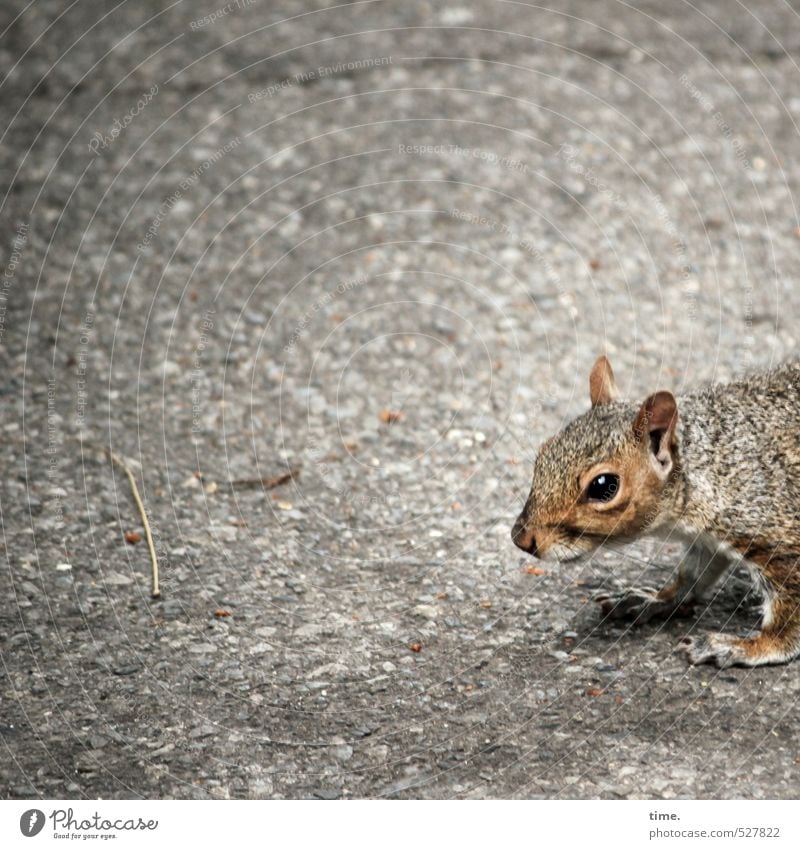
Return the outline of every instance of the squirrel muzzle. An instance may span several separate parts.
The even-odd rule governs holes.
[[[512,530],[512,539],[515,545],[524,551],[534,556],[537,556],[537,547],[535,535],[533,531],[529,526],[527,520],[527,512],[524,510],[517,519]]]

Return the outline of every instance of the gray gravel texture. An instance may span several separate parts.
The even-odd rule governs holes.
[[[511,546],[509,529],[524,500],[537,445],[588,405],[587,373],[597,353],[608,351],[626,396],[720,380],[788,358],[797,350],[800,21],[793,2],[559,2],[550,10],[516,2],[246,3],[14,2],[2,6],[2,240],[0,261],[2,562],[0,566],[0,792],[6,797],[351,798],[792,798],[800,779],[800,676],[796,665],[752,670],[689,668],[675,646],[695,629],[747,630],[758,622],[758,600],[734,574],[697,618],[634,628],[602,621],[591,596],[601,588],[665,581],[681,557],[679,545],[643,543],[578,564],[538,564]],[[126,478],[103,452],[122,454],[137,474],[161,561],[163,598],[151,601],[146,543],[126,544],[125,532],[143,532]],[[273,487],[229,483],[288,472],[295,477]]]

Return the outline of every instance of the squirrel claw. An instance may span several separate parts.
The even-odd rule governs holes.
[[[646,622],[659,613],[667,605],[656,597],[656,591],[648,587],[641,588],[630,588],[617,592],[606,593],[602,592],[595,596],[594,601],[600,605],[604,614],[612,619],[628,619],[640,623]]]

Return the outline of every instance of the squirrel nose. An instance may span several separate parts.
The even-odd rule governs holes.
[[[535,556],[537,555],[537,546],[534,532],[526,526],[526,518],[523,513],[517,520],[512,530],[512,539],[515,545],[524,551]]]

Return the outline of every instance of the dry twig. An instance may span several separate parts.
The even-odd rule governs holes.
[[[152,571],[152,597],[157,599],[161,596],[159,585],[159,572],[155,548],[147,515],[132,471],[123,459],[109,450],[105,449],[111,460],[123,469],[127,476],[130,484],[133,496],[140,514],[150,555]]]

